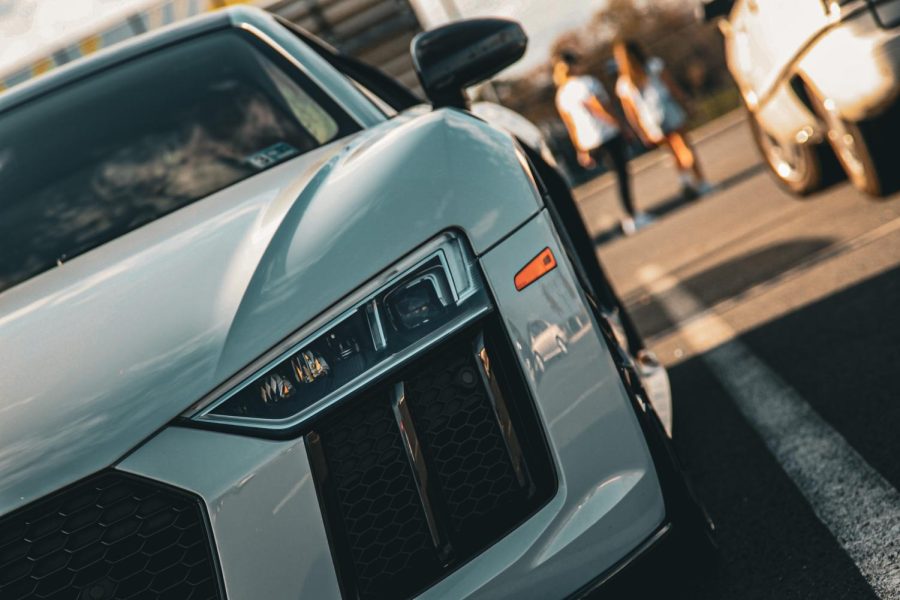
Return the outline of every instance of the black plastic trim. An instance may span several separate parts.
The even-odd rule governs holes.
[[[189,490],[175,486],[165,482],[112,467],[108,467],[70,483],[0,516],[0,522],[13,518],[20,513],[32,509],[35,505],[53,501],[56,497],[68,494],[76,488],[89,484],[94,480],[107,476],[113,476],[135,481],[143,485],[159,488],[167,493],[178,496],[196,505],[198,511],[200,515],[206,539],[206,548],[207,558],[210,562],[215,580],[216,591],[220,600],[227,600],[226,589],[217,546],[207,505],[201,496]]]
[[[333,67],[349,78],[364,86],[392,108],[399,112],[424,103],[424,99],[420,98],[411,90],[379,69],[345,53],[333,47],[288,19],[276,15],[275,19],[293,35],[297,37],[314,51]]]
[[[336,508],[338,502],[329,483],[329,471],[319,435],[316,431],[310,431],[304,438],[310,467],[323,523],[335,572],[342,598],[347,599],[355,599],[360,597],[353,575],[354,569],[352,562],[350,549],[346,542],[345,536],[338,534],[338,525],[331,516],[339,514]]]
[[[613,581],[625,575],[627,571],[631,570],[643,559],[671,537],[672,526],[666,523],[661,526],[638,546],[612,567],[567,597],[567,600],[580,600],[605,587]]]
[[[900,17],[890,22],[885,22],[878,8],[879,4],[886,4],[893,0],[866,0],[867,5],[872,13],[875,20],[879,27],[883,29],[891,29],[900,25]]]

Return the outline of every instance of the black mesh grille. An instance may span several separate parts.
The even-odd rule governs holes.
[[[50,497],[36,502],[0,519],[0,599],[94,600],[162,598],[200,600],[220,598],[219,587],[204,514],[198,501],[189,495],[125,474],[108,472],[84,481]]]
[[[319,423],[307,439],[323,508],[346,597],[369,599],[406,598],[419,592],[488,547],[547,500],[555,487],[547,450],[518,370],[512,378],[504,374],[501,388],[513,418],[524,461],[517,474],[507,435],[503,434],[492,399],[498,390],[490,391],[475,353],[478,331],[468,331],[429,354]],[[412,431],[420,444],[428,481],[416,480],[414,467],[400,431],[402,419],[391,402],[399,381],[403,383]],[[494,358],[503,354],[505,338],[495,344],[485,340]],[[426,501],[432,512],[432,522],[428,521]]]
[[[322,447],[328,458],[329,472],[360,588],[377,595],[407,587],[415,588],[418,582],[436,574],[440,567],[433,550],[425,517],[390,406],[379,397],[369,396],[363,399],[358,409],[339,415],[322,436]]]
[[[483,520],[522,502],[528,493],[517,480],[500,428],[476,365],[472,346],[468,344],[451,346],[436,360],[426,363],[423,370],[408,381],[407,388],[411,411],[422,443],[426,448],[439,484],[453,531],[461,533],[481,528]]]

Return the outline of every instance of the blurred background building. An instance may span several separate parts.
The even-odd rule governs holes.
[[[0,0],[0,89],[8,88],[74,59],[140,34],[197,14],[235,4],[253,4],[291,20],[348,53],[378,66],[402,82],[414,88],[418,85],[409,54],[409,42],[422,29],[420,21],[408,0]]]

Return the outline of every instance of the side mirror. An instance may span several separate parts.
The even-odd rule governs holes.
[[[731,12],[734,6],[736,0],[704,0],[702,6],[702,16],[704,20],[711,21],[728,16]]]
[[[451,106],[464,108],[467,104],[464,90],[468,87],[484,81],[521,58],[527,46],[527,37],[520,24],[509,20],[490,18],[457,21],[419,34],[412,40],[411,51],[414,65],[421,84],[428,98],[436,108]]]

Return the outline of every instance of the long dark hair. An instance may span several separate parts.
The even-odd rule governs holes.
[[[641,45],[636,40],[621,38],[616,40],[615,45],[624,47],[627,60],[629,64],[625,65],[619,65],[620,74],[626,75],[634,81],[638,86],[642,86],[647,76],[647,56]]]
[[[640,43],[632,39],[624,39],[622,42],[625,47],[627,52],[638,62],[642,69],[646,69],[647,61],[647,55]]]

